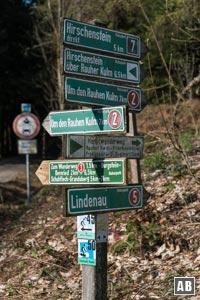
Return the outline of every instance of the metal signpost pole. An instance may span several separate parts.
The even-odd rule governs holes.
[[[30,167],[29,158],[29,154],[26,154],[26,169],[27,185],[27,198],[26,205],[29,206],[30,204]]]

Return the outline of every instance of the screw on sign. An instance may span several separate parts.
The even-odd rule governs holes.
[[[131,90],[128,94],[128,104],[130,107],[135,109],[136,108],[139,106],[140,102],[138,93],[134,90]]]
[[[140,199],[140,192],[137,188],[133,188],[129,193],[129,203],[133,206],[137,205],[139,203]]]
[[[34,114],[30,113],[26,112],[28,113],[22,113],[18,115],[17,116],[14,120],[13,123],[13,129],[15,133],[19,138],[24,139],[31,139],[35,137],[39,132],[40,128],[40,123],[38,119]]]
[[[108,122],[111,128],[115,129],[119,128],[122,122],[122,117],[120,112],[118,112],[120,111],[115,109],[111,111],[108,116]]]

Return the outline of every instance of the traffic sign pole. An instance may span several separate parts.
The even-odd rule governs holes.
[[[18,139],[18,152],[21,154],[26,154],[26,168],[27,190],[27,196],[26,205],[29,206],[30,204],[30,171],[29,154],[32,153],[37,153],[37,151],[36,140],[31,140],[35,137],[36,137],[40,130],[40,122],[36,115],[35,115],[29,111],[31,111],[31,106],[32,105],[23,103],[21,106],[22,113],[16,116],[13,122],[13,130],[15,133],[20,139],[19,141]],[[31,148],[31,145],[35,146]]]
[[[29,158],[29,154],[26,154],[26,169],[27,185],[27,198],[26,205],[29,206],[30,204],[30,167]]]

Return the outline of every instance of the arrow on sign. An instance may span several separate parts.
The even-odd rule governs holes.
[[[130,63],[128,63],[127,66],[127,78],[130,80],[139,81],[139,71],[138,64]]]
[[[135,137],[127,136],[126,137],[120,136],[102,136],[98,135],[94,136],[88,135],[67,135],[67,157],[74,158],[84,157],[87,158],[106,158],[114,156],[115,157],[124,157],[131,158],[135,159],[143,157],[143,137],[139,136],[133,136]]]
[[[50,112],[45,119],[42,124],[43,126],[50,135],[57,135],[77,133],[105,133],[114,132],[126,133],[126,110],[124,106],[119,106],[117,107],[111,107],[92,109],[79,110],[61,111]]]
[[[110,159],[96,159],[98,160],[91,159],[71,160],[65,160],[59,161],[55,160],[49,161],[43,161],[40,165],[35,174],[39,179],[43,185],[52,185],[50,184],[59,185],[89,185],[93,184],[98,185],[105,185],[118,184],[122,185],[126,184],[128,179],[126,171],[127,165],[126,158],[114,158]]]
[[[136,140],[132,141],[132,145],[138,146],[141,145],[141,140],[140,140],[136,138],[134,139]]]
[[[70,149],[70,154],[74,154],[72,153],[76,152],[84,146],[74,140],[71,140]]]

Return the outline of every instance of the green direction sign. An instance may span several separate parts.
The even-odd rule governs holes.
[[[125,184],[126,160],[124,159],[119,159],[97,160],[86,160],[82,160],[62,161],[49,162],[49,184],[54,184],[59,185],[57,184],[68,185],[75,185],[106,184],[110,185],[111,184]]]
[[[103,28],[89,24],[83,23],[68,19],[64,19],[64,43],[69,45],[85,47],[89,49],[102,51],[112,53],[116,55],[122,55],[128,57],[137,58],[141,58],[145,54],[147,50],[144,44],[141,40],[139,36],[137,36]]]
[[[131,110],[136,112],[140,112],[144,108],[146,104],[146,96],[142,93],[140,88],[135,88],[105,84],[92,81],[84,80],[73,78],[69,78],[65,77],[65,100],[71,102],[80,104],[80,103],[88,105],[109,106],[114,106],[123,105],[127,106]]]
[[[90,109],[84,110],[75,110],[67,111],[51,112],[43,122],[43,127],[47,130],[50,135],[59,135],[73,133],[98,133],[119,132],[126,133],[125,112],[125,107],[115,107],[113,108]]]
[[[100,212],[114,211],[119,210],[126,210],[138,208],[141,208],[143,204],[143,186],[139,185],[131,185],[133,186],[117,187],[92,188],[70,189],[67,190],[68,212],[69,214],[74,215],[87,213]]]
[[[67,135],[67,157],[72,158],[77,158],[81,157],[90,158],[100,158],[119,157],[123,157],[137,159],[142,158],[143,154],[143,137],[139,136],[115,136],[95,135],[97,136],[89,135]]]
[[[69,74],[89,76],[93,78],[97,78],[108,79],[117,81],[122,82],[128,82],[138,84],[141,82],[141,66],[139,62],[135,61],[126,60],[118,58],[114,58],[107,56],[95,54],[90,53],[81,51],[73,50],[66,48],[64,51],[64,72]]]

